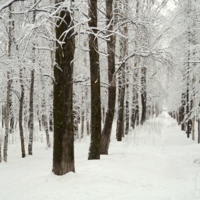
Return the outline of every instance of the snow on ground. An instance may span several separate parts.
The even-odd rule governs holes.
[[[8,163],[0,163],[0,200],[92,200],[96,199],[107,200],[135,200],[200,200],[200,165],[193,162],[200,157],[200,147],[196,142],[186,138],[186,134],[180,130],[180,128],[172,118],[166,113],[162,113],[159,117],[148,120],[143,127],[139,127],[135,130],[130,130],[130,134],[121,142],[116,142],[114,138],[115,129],[113,127],[113,133],[109,152],[109,156],[101,156],[101,160],[88,161],[87,157],[89,146],[89,138],[85,138],[81,141],[76,141],[75,147],[76,169],[76,173],[69,173],[63,176],[56,176],[51,172],[52,168],[52,149],[47,150],[44,143],[34,143],[34,155],[22,159],[20,156],[20,144],[9,145],[9,152]]]

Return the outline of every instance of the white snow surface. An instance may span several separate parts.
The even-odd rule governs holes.
[[[198,159],[200,158],[200,146],[197,142],[187,138],[185,134],[171,117],[167,113],[163,113],[158,117],[147,121],[143,127],[139,127],[135,130],[131,130],[128,136],[121,142],[115,141],[115,126],[113,129],[112,137],[108,156],[101,156],[101,160],[87,160],[90,139],[86,137],[80,141],[75,141],[75,159],[76,173],[69,173],[63,176],[56,176],[51,172],[52,168],[52,149],[47,149],[44,143],[38,142],[34,142],[33,156],[28,156],[22,159],[20,153],[20,143],[9,145],[8,159],[8,163],[0,163],[0,200],[99,200],[107,200],[200,200],[200,163]]]

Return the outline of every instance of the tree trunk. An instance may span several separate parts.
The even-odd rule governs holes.
[[[57,40],[63,42],[62,47],[57,41],[56,46],[56,53],[55,57],[56,65],[58,65],[54,67],[54,76],[55,80],[54,89],[53,112],[54,122],[54,137],[53,160],[53,170],[54,174],[58,175],[62,175],[67,173],[71,171],[75,173],[74,156],[74,139],[73,106],[73,65],[75,46],[75,39],[74,35],[73,22],[71,16],[72,10],[68,10],[64,8],[59,11],[59,18],[56,23],[56,36]],[[62,36],[63,32],[69,29],[71,28],[66,35]],[[61,1],[56,0],[57,5]]]
[[[47,145],[48,148],[52,146],[51,145],[49,133],[49,126],[48,121],[49,121],[47,116],[46,105],[46,96],[45,92],[43,92],[42,107],[42,123],[45,130],[46,135],[46,139]],[[41,72],[41,79],[42,87],[42,91],[45,91],[44,78],[43,80],[42,70]]]
[[[185,131],[185,118],[184,120],[185,116],[185,103],[186,105],[185,97],[185,93],[182,93],[181,108],[181,130],[184,131]]]
[[[5,162],[7,162],[7,158],[8,144],[9,128],[10,112],[10,104],[11,98],[10,100],[11,85],[12,81],[10,79],[10,72],[7,72],[7,94],[6,101],[5,116],[5,132],[4,141],[3,154],[3,158]]]
[[[124,102],[126,84],[125,83],[125,71],[127,64],[128,63],[122,63],[122,64],[120,71],[119,69],[118,84],[118,107],[117,126],[117,132],[116,130],[117,141],[122,141],[122,137],[124,136],[124,120],[125,108],[125,100]],[[119,41],[120,49],[120,56],[119,60],[122,62],[124,60],[128,53],[128,39],[124,38],[125,37],[120,37]],[[121,12],[120,14],[126,18],[127,14],[128,5],[128,1],[126,0],[123,5],[124,9],[119,11]],[[128,30],[126,25],[120,29],[121,33],[126,36],[128,35]]]
[[[192,89],[192,93],[191,106],[191,110],[190,108],[191,112],[195,105],[195,79],[193,76],[192,82],[192,86],[193,84]],[[192,140],[195,140],[195,115],[194,115],[191,120],[191,128]]]
[[[115,37],[116,36],[112,35],[108,38],[110,39],[107,41],[108,63],[108,80],[109,84],[108,91],[108,106],[104,125],[101,138],[101,154],[109,155],[108,154],[108,150],[110,141],[110,137],[112,128],[113,121],[115,109],[116,95],[116,85],[117,84],[113,83],[113,79],[115,79],[115,77],[113,77],[115,72]],[[106,1],[106,7],[107,25],[111,25],[108,27],[108,33],[106,34],[110,34],[109,31],[113,31],[113,25],[110,23],[112,19],[113,13],[113,0],[110,0]]]
[[[125,116],[125,135],[128,135],[129,129],[129,120],[130,122],[129,117],[130,119],[129,114],[129,77],[127,74],[126,79],[126,95],[125,104],[126,102],[125,108],[126,106],[125,113],[126,113]],[[126,39],[124,45],[125,56],[128,56],[128,39]],[[125,0],[125,18],[129,16],[127,16],[128,11],[128,7],[129,1],[127,0]],[[128,38],[128,27],[127,29],[128,24],[125,24],[124,31],[125,36]],[[126,73],[129,74],[130,72],[129,65],[127,62],[126,67]]]
[[[134,129],[136,125],[139,125],[139,109],[138,94],[137,89],[134,89],[133,98],[133,106],[132,110],[131,123],[132,128]]]
[[[28,124],[29,132],[29,136],[28,151],[28,155],[32,155],[33,153],[32,148],[33,150],[33,139],[34,123],[34,104],[33,106],[34,100],[34,87],[35,75],[34,65],[33,67],[31,73],[31,80],[30,91],[29,108],[29,119]],[[35,63],[35,49],[33,46],[32,50],[33,56],[33,61],[32,59],[33,66]],[[33,14],[33,24],[35,21],[36,15],[36,11],[34,11]],[[34,0],[34,3],[36,3],[36,0]]]
[[[12,80],[10,78],[10,71],[7,71],[7,91],[6,98],[5,115],[5,133],[4,140],[3,155],[3,159],[6,163],[7,161],[8,143],[9,131],[10,114],[11,100],[11,90]],[[12,27],[11,23],[9,23],[10,27],[9,26],[8,45],[8,58],[12,57],[11,56],[12,37]],[[9,7],[9,18],[11,21],[11,13],[12,9],[10,5]]]
[[[147,109],[146,111],[147,106],[147,102],[145,101],[147,101],[146,96],[146,71],[147,71],[146,67],[142,67],[141,72],[142,75],[141,80],[141,85],[142,89],[141,94],[141,100],[142,108],[141,119],[140,124],[142,125],[146,120],[146,113]]]
[[[89,16],[91,19],[88,23],[90,28],[92,32],[94,32],[89,35],[89,45],[90,53],[89,51],[90,63],[90,68],[91,88],[91,140],[88,160],[95,159],[100,159],[100,151],[101,131],[101,101],[100,80],[100,72],[99,61],[98,44],[98,40],[96,36],[97,32],[97,0],[93,0],[89,2]]]
[[[48,147],[49,149],[51,146],[50,138],[49,134],[49,130],[47,116],[45,112],[42,117],[43,119],[44,127],[46,135],[47,148]]]
[[[35,73],[34,69],[32,69],[31,74],[31,80],[30,93],[29,108],[29,120],[28,124],[29,132],[29,136],[28,151],[28,155],[32,155],[33,154],[32,150],[33,146],[33,139],[34,123],[34,107],[33,103],[34,99],[33,101],[34,93],[34,79]]]
[[[134,69],[135,67],[133,75],[133,93],[132,106],[131,123],[132,128],[134,129],[136,125],[139,125],[139,98],[138,91],[139,91],[138,87],[139,77],[138,79],[139,70],[137,69],[140,62],[140,58],[139,56],[135,56]],[[138,19],[139,8],[140,4],[139,0],[137,0],[136,3],[136,16]],[[139,41],[135,41],[135,49],[137,49],[137,42]]]
[[[124,105],[125,87],[125,63],[123,63],[121,69],[119,70],[118,81],[118,105],[117,122],[117,128],[116,133],[117,141],[122,141],[122,137],[124,136]],[[124,47],[123,48],[124,42],[122,38],[120,38],[120,42],[121,52],[120,58],[121,62],[123,60],[125,56]]]
[[[21,148],[22,158],[24,158],[26,156],[25,151],[24,135],[23,130],[23,111],[24,95],[24,87],[22,79],[22,69],[20,69],[20,80],[21,90],[21,94],[19,102],[19,129],[21,144]]]

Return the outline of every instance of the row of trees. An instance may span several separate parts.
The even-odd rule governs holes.
[[[174,62],[177,68],[174,73],[175,80],[172,80],[173,84],[177,87],[178,90],[174,91],[169,97],[170,102],[172,99],[172,95],[176,95],[177,99],[173,97],[173,104],[171,104],[170,109],[172,111],[172,115],[176,118],[179,124],[181,124],[181,129],[186,132],[188,139],[192,134],[192,139],[195,140],[195,121],[198,121],[198,127],[200,127],[199,114],[199,69],[199,32],[198,27],[199,23],[198,21],[200,9],[198,2],[196,0],[192,1],[188,0],[187,1],[179,2],[179,7],[177,7],[177,12],[181,13],[175,18],[174,23],[175,27],[179,29],[179,33],[172,31],[177,34],[173,39],[171,43],[171,48],[176,57],[174,55]],[[200,143],[200,128],[198,128],[198,143]],[[172,88],[172,85],[168,86]]]
[[[1,138],[0,144],[3,148],[3,160],[7,161],[8,138],[13,138],[13,142],[16,142],[16,128],[19,128],[22,153],[22,157],[26,156],[25,146],[28,141],[28,154],[33,155],[32,146],[38,132],[37,127],[44,130],[48,147],[52,146],[49,131],[53,131],[53,172],[59,176],[70,171],[75,171],[74,158],[74,139],[90,133],[91,141],[88,159],[100,159],[100,154],[108,154],[113,121],[117,122],[116,138],[119,142],[128,133],[130,128],[143,124],[148,118],[161,112],[166,98],[170,99],[172,92],[169,96],[165,90],[165,74],[174,74],[180,77],[180,73],[176,73],[176,58],[172,55],[180,51],[172,50],[173,45],[177,46],[177,39],[168,31],[173,30],[174,24],[181,14],[170,17],[166,15],[168,0],[159,1],[145,0],[111,0],[103,1],[92,0],[88,1],[82,0],[61,1],[41,0],[23,1],[9,0],[0,7],[0,11],[2,35],[0,43],[1,51],[1,65],[2,71],[1,75],[2,95],[1,103],[2,107],[2,127],[5,127],[5,131]],[[179,108],[174,106],[169,106],[169,110],[173,111]],[[170,50],[166,46],[171,43]],[[184,9],[180,11],[178,12],[184,14]],[[184,53],[180,55],[185,57]]]

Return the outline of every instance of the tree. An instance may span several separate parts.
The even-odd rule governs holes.
[[[75,172],[74,157],[74,139],[73,116],[73,65],[75,46],[75,42],[73,25],[72,10],[68,7],[62,7],[62,2],[55,0],[58,10],[58,18],[56,22],[56,36],[57,40],[56,45],[56,53],[55,58],[56,66],[54,66],[54,77],[55,81],[54,86],[53,112],[54,122],[54,136],[53,159],[53,170],[54,174],[59,175],[65,174],[70,171]]]
[[[89,50],[90,64],[90,68],[91,90],[91,141],[89,150],[89,154],[88,158],[89,160],[94,159],[100,159],[100,153],[101,131],[101,100],[100,79],[100,71],[99,62],[98,43],[98,39],[96,35],[98,31],[97,26],[98,19],[97,18],[97,0],[90,0],[89,3],[89,16],[91,20],[88,23],[91,32],[89,35],[89,46],[90,52]]]
[[[22,75],[22,69],[20,69],[19,76],[20,76],[21,92],[20,98],[19,101],[19,105],[20,103],[19,108],[19,130],[20,134],[21,146],[22,158],[24,158],[26,156],[25,151],[24,135],[23,126],[23,114],[24,98],[24,87],[22,79],[23,78]]]
[[[31,71],[31,78],[30,91],[29,108],[29,119],[28,123],[29,133],[29,139],[28,150],[28,154],[31,155],[33,154],[32,150],[33,146],[33,139],[34,123],[34,103],[33,105],[34,101],[34,89],[35,75],[35,71],[34,67],[36,57],[35,59],[35,47],[33,47],[32,50],[32,54],[33,58],[32,63],[33,65]],[[33,11],[33,23],[35,23],[36,13],[36,11]],[[36,2],[36,0],[34,0],[34,5]]]
[[[4,145],[3,150],[4,148],[3,154],[3,158],[6,163],[7,161],[8,143],[9,130],[10,114],[11,99],[11,88],[12,80],[10,76],[11,76],[10,69],[7,69],[7,89],[6,100],[5,117],[5,130]],[[8,55],[9,60],[11,56],[12,36],[12,30],[11,23],[9,23],[10,25],[8,35],[8,51],[7,53]],[[9,7],[9,11],[11,11],[11,4]],[[9,15],[9,19],[11,19],[11,12]]]
[[[110,137],[112,128],[113,120],[115,111],[116,91],[116,86],[114,81],[113,83],[113,79],[115,79],[115,39],[116,35],[109,33],[113,31],[114,20],[114,13],[113,9],[114,5],[113,4],[113,0],[109,0],[107,1],[106,2],[106,17],[107,19],[106,23],[108,27],[107,26],[108,29],[107,34],[109,38],[107,41],[108,62],[108,80],[109,84],[108,89],[108,106],[106,114],[106,117],[101,137],[101,154],[108,154],[108,150],[110,141]]]

